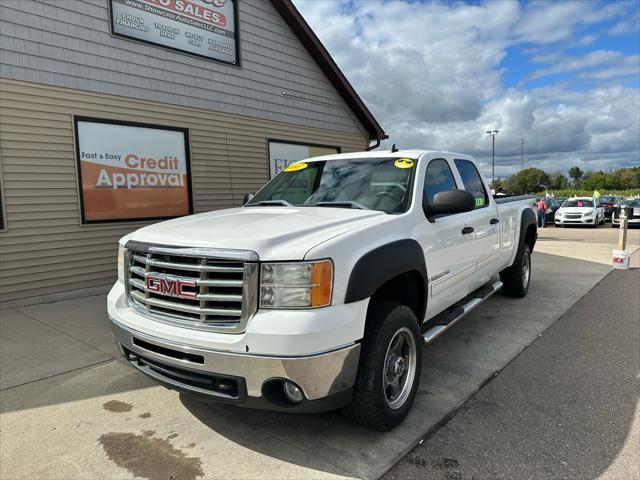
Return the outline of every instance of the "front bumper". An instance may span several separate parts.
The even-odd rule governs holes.
[[[560,218],[556,217],[554,221],[555,225],[594,225],[596,222],[596,217],[586,217],[574,219]]]
[[[628,218],[627,223],[629,226],[634,225],[640,225],[640,217],[631,217],[633,218]],[[613,215],[611,219],[612,224],[617,225],[621,224],[620,223],[620,218],[614,215]]]
[[[360,344],[356,343],[340,349],[309,356],[275,357],[223,352],[161,339],[129,328],[111,318],[112,330],[119,349],[132,366],[156,381],[174,390],[191,393],[209,400],[233,403],[243,406],[305,413],[329,410],[345,405],[350,401],[359,361]],[[290,380],[299,386],[305,397],[301,403],[293,404],[284,397],[281,386],[283,380]]]

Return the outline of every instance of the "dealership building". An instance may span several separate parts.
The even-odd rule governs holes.
[[[292,161],[321,154],[364,150],[386,137],[382,129],[290,0],[23,0],[0,2],[0,269],[0,305],[45,301],[102,291],[115,280],[117,240],[137,228],[162,219],[241,205],[245,193],[254,192]]]

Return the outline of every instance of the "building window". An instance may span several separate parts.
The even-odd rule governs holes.
[[[291,163],[308,158],[324,155],[336,154],[342,152],[340,147],[321,145],[282,141],[278,140],[268,140],[269,167],[269,178],[273,178]]]
[[[76,152],[78,168],[82,223],[90,223],[171,218],[192,214],[191,180],[187,129],[107,120],[75,117]]]

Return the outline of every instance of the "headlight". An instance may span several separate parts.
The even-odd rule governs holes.
[[[555,216],[558,217],[562,217],[562,212],[560,211],[556,211]]]
[[[260,292],[260,308],[315,308],[329,305],[331,301],[333,274],[333,265],[329,259],[315,262],[275,263],[264,263],[261,267]]]
[[[125,250],[123,246],[119,244],[117,259],[118,281],[122,282],[123,283],[125,282],[124,267],[124,262]]]
[[[587,217],[593,216],[594,211],[593,213],[593,211],[589,212],[584,213],[584,215],[582,216]]]

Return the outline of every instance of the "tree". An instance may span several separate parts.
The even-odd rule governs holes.
[[[551,190],[564,190],[568,188],[568,180],[566,176],[560,173],[553,173],[549,175],[549,181],[548,188]]]
[[[510,177],[506,181],[509,192],[515,194],[535,193],[545,189],[549,184],[549,176],[541,169],[531,167],[520,171]]]
[[[609,179],[610,175],[602,171],[598,171],[596,172],[587,172],[584,176],[584,178],[581,185],[583,189],[588,190],[595,190],[611,188],[612,183]]]
[[[568,172],[569,176],[573,181],[574,188],[578,186],[582,177],[583,177],[584,173],[579,167],[575,166],[574,166],[570,168]]]
[[[490,184],[490,188],[496,192],[498,192],[500,188],[506,188],[506,182],[503,180],[499,178],[495,178]]]

